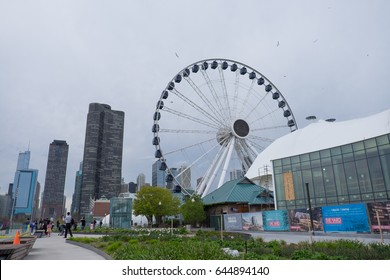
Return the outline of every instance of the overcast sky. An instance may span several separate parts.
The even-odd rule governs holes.
[[[30,147],[31,155],[30,168],[39,169],[38,181],[44,186],[49,145],[54,139],[66,140],[69,145],[69,152],[65,193],[69,201],[74,190],[75,175],[83,156],[86,121],[89,103],[96,102],[108,104],[114,109],[126,112],[122,174],[126,182],[135,181],[138,173],[145,173],[147,182],[151,182],[151,169],[155,149],[151,144],[152,116],[161,93],[167,84],[180,70],[196,61],[209,58],[226,58],[242,62],[261,72],[275,84],[287,100],[300,127],[307,125],[306,116],[313,115],[324,119],[333,117],[340,121],[371,115],[390,108],[390,70],[389,1],[245,1],[211,0],[185,1],[95,1],[3,1],[0,5],[0,192],[5,193],[14,177],[18,154]]]

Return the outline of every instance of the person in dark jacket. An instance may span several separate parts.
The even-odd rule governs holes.
[[[68,231],[70,235],[72,237],[73,237],[72,230],[71,232],[72,222],[72,215],[71,217],[70,212],[67,212],[67,214],[65,218],[65,234],[64,238],[67,238]]]

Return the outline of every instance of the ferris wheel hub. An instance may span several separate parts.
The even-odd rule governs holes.
[[[218,130],[216,137],[218,143],[222,146],[222,145],[226,145],[233,136],[232,130],[230,128],[224,127]]]
[[[236,119],[238,120],[235,120],[232,126],[232,131],[236,137],[243,139],[247,137],[250,131],[249,125],[248,124],[245,120],[241,119]]]

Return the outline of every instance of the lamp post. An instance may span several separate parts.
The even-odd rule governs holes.
[[[160,214],[161,212],[160,213],[162,203],[161,202],[160,200],[158,204],[159,205],[159,209],[158,213]],[[159,222],[161,221],[158,220],[160,215],[156,215],[158,216],[156,218],[157,225],[159,228]]]
[[[311,203],[310,199],[309,184],[307,183],[305,183],[307,195],[308,203],[309,212],[310,220],[311,230],[311,234],[314,235],[314,228],[313,217]]]

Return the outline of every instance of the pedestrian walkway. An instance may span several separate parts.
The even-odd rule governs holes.
[[[75,245],[68,241],[63,236],[59,236],[58,233],[52,233],[51,237],[47,237],[37,238],[34,245],[32,249],[29,253],[23,260],[104,260],[107,258],[99,254],[99,250],[92,250],[82,247]],[[85,235],[78,235],[74,234],[74,237],[81,237]],[[92,234],[87,236],[92,237]]]

